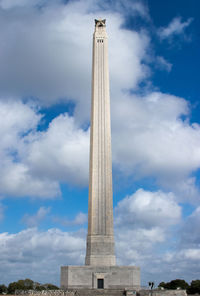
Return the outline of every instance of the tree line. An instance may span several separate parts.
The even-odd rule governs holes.
[[[3,284],[0,284],[0,294],[14,294],[16,289],[17,290],[34,290],[38,291],[47,290],[56,290],[60,289],[58,287],[54,285],[49,283],[45,284],[41,284],[37,282],[35,282],[30,279],[26,279],[24,280],[19,280],[16,282],[12,282],[7,286]],[[169,282],[161,282],[158,286],[159,288],[170,289],[175,289],[179,288],[183,289],[187,291],[187,294],[200,294],[200,280],[193,280],[190,284],[190,285],[184,280],[180,279],[176,279]]]
[[[30,279],[27,279],[23,280],[19,280],[16,282],[12,282],[7,286],[3,284],[0,285],[0,294],[14,294],[15,292],[15,290],[34,290],[38,291],[47,290],[56,290],[60,289],[58,287],[54,285],[49,283],[45,284],[41,284],[37,282],[35,282]]]
[[[158,286],[158,287],[166,289],[175,289],[180,288],[186,290],[187,294],[200,294],[200,280],[193,280],[190,284],[190,285],[184,280],[180,279],[176,279],[169,282],[161,282]]]

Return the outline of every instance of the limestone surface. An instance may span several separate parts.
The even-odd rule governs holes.
[[[106,266],[116,265],[114,246],[113,221],[113,204],[112,181],[112,169],[111,146],[110,103],[109,81],[108,58],[108,39],[105,24],[105,20],[95,20],[95,31],[93,37],[93,55],[92,78],[92,95],[91,118],[90,151],[90,170],[89,193],[88,222],[88,228],[87,247],[85,265]]]
[[[120,289],[118,290],[130,289],[138,291],[140,288],[140,271],[139,267],[131,266],[63,266],[61,274],[62,274],[61,281],[61,289],[98,289],[98,278],[104,281],[103,289]]]
[[[126,289],[139,290],[140,286],[140,271],[139,267],[131,266],[116,266],[115,250],[114,243],[113,216],[112,170],[111,143],[110,106],[109,84],[108,61],[108,40],[105,25],[105,20],[95,20],[95,31],[93,37],[93,57],[92,80],[92,95],[91,118],[90,151],[90,170],[89,193],[88,222],[87,246],[86,251],[85,266],[65,266],[61,267],[61,288],[66,289],[79,290],[81,294],[88,289],[103,291],[104,289],[119,291],[118,295]]]

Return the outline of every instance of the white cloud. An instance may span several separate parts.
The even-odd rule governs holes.
[[[26,104],[19,102],[1,101],[0,104],[0,137],[1,135],[0,150],[1,161],[0,168],[0,192],[2,195],[15,197],[26,196],[45,198],[52,198],[60,195],[59,181],[67,182],[76,184],[86,185],[88,178],[89,138],[89,130],[86,132],[76,126],[74,120],[67,115],[61,115],[52,121],[48,129],[44,132],[40,132],[36,130],[41,118],[34,108]]]
[[[182,222],[182,227],[179,226],[177,229],[176,239],[173,244],[173,247],[169,250],[168,250],[163,254],[159,258],[160,264],[162,261],[162,270],[164,275],[170,269],[170,275],[169,279],[180,278],[185,278],[189,282],[199,276],[200,256],[200,251],[199,247],[200,243],[200,233],[199,229],[200,217],[200,207],[197,207],[190,216],[186,217]],[[183,206],[186,207],[187,205]]]
[[[139,189],[132,195],[125,198],[119,202],[115,210],[116,219],[115,222],[118,227],[122,227],[131,225],[132,228],[136,226],[137,228],[139,227],[149,229],[153,227],[160,227],[164,228],[179,222],[181,217],[181,209],[175,201],[175,196],[171,193],[166,193],[159,191],[155,192],[145,191],[143,189]]]
[[[165,193],[160,191],[154,192],[147,191],[140,189],[133,194],[125,198],[118,203],[115,209],[115,226],[116,250],[119,264],[128,265],[140,265],[145,266],[145,262],[149,262],[151,256],[156,257],[156,249],[167,241],[172,234],[171,227],[181,221],[181,208],[175,201],[175,196],[171,193]]]
[[[28,5],[21,1],[11,2],[0,1],[1,6],[8,10],[2,12],[2,17],[0,21],[0,40],[3,45],[0,54],[0,88],[3,93],[28,94],[38,97],[38,104],[52,104],[63,98],[72,100],[76,103],[74,118],[63,115],[53,120],[46,132],[32,132],[22,140],[17,134],[18,125],[11,131],[1,134],[6,148],[10,153],[13,143],[13,136],[17,138],[18,144],[12,153],[21,158],[15,163],[9,152],[9,159],[4,160],[2,167],[6,173],[1,175],[2,185],[5,189],[2,193],[10,195],[28,195],[30,191],[32,195],[52,196],[60,195],[58,182],[61,181],[86,186],[88,177],[88,163],[89,131],[85,132],[77,124],[89,119],[90,106],[91,56],[92,45],[93,19],[99,14],[103,14],[107,19],[107,29],[109,36],[109,55],[111,90],[113,142],[113,157],[114,163],[125,175],[134,174],[137,179],[152,175],[157,181],[160,186],[178,193],[185,198],[191,195],[191,200],[195,200],[198,194],[194,178],[190,179],[190,174],[200,167],[199,137],[199,126],[190,124],[179,117],[187,116],[189,111],[186,100],[170,95],[159,93],[150,93],[142,97],[123,94],[130,89],[137,89],[139,83],[149,75],[149,69],[144,62],[148,55],[149,37],[144,31],[139,32],[127,30],[122,27],[125,18],[120,11],[120,7],[128,7],[138,15],[147,16],[148,12],[146,7],[139,1],[115,2],[114,14],[111,10],[111,6],[103,6],[94,1],[75,1],[65,4],[55,1],[53,6],[44,6],[42,10],[38,10],[33,6],[37,3],[30,1]],[[177,17],[165,32],[169,35],[173,32],[179,32],[188,26],[191,20],[183,22]],[[34,129],[41,118],[30,109],[31,114],[25,111],[19,122],[23,123],[25,115],[31,118],[36,115]],[[172,65],[162,57],[158,57],[157,62],[169,72]],[[27,121],[23,131],[20,126],[18,130],[27,132],[32,123]],[[13,115],[13,108],[8,107],[6,113]],[[10,178],[14,183],[9,187]]]
[[[115,244],[117,260],[117,265],[133,265],[140,266],[143,279],[143,286],[144,284],[144,277],[146,277],[148,267],[150,262],[155,261],[158,256],[157,252],[162,246],[166,244],[166,233],[159,227],[154,227],[150,229],[140,228],[131,229],[131,224],[125,229],[121,229],[115,228]]]
[[[200,244],[200,226],[199,228],[200,222],[200,206],[194,210],[194,211],[186,220],[181,230],[181,240],[180,244],[183,245],[181,246],[187,249],[195,249],[199,248]]]
[[[198,276],[199,272],[199,247],[190,245],[186,248],[186,244],[180,245],[176,252],[177,242],[177,231],[173,230],[172,226],[177,224],[180,220],[180,206],[178,206],[173,195],[162,192],[150,192],[140,189],[134,194],[126,198],[119,202],[115,210],[116,216],[116,222],[115,233],[117,260],[119,264],[126,265],[136,265],[141,267],[142,285],[145,285],[151,279],[158,283],[163,280],[167,281],[176,278],[184,277],[188,281]],[[50,229],[47,231],[40,231],[35,228],[31,228],[15,234],[3,233],[0,234],[0,250],[1,254],[0,263],[1,282],[7,283],[21,278],[28,277],[40,282],[51,282],[59,285],[60,266],[67,265],[83,265],[84,263],[86,240],[86,231],[82,230],[75,232],[63,232],[57,229]],[[196,210],[190,217],[197,217],[200,210]],[[74,221],[78,221],[82,215],[77,215]],[[160,271],[160,266],[162,266],[162,274]],[[183,238],[187,240],[188,236]],[[44,264],[46,268],[44,273]]]
[[[87,223],[87,214],[80,212],[79,212],[73,220],[69,220],[68,218],[64,217],[65,218],[56,216],[53,217],[53,221],[56,223],[58,223],[63,226],[67,226],[82,225],[86,223]]]
[[[10,153],[13,144],[14,149],[12,154],[20,158],[15,163],[9,152],[9,159],[4,160],[2,167],[6,174],[1,176],[4,193],[8,195],[28,195],[30,191],[32,196],[36,195],[53,197],[60,194],[58,181],[86,185],[88,177],[88,163],[89,131],[85,132],[76,124],[89,118],[90,87],[91,56],[93,21],[97,13],[103,12],[101,7],[95,1],[92,6],[90,1],[74,1],[65,5],[54,2],[54,7],[44,7],[41,14],[33,7],[26,8],[27,13],[21,16],[22,8],[16,10],[8,7],[1,20],[1,36],[3,47],[0,54],[3,75],[0,75],[0,86],[4,93],[10,91],[14,93],[35,95],[46,104],[54,103],[59,98],[67,97],[77,102],[74,118],[63,115],[53,120],[47,130],[43,132],[31,132],[21,140],[17,128],[22,134],[36,128],[40,118],[31,108],[27,107],[30,113],[25,111],[19,122],[24,125],[24,130],[16,124],[14,130],[1,134],[6,148]],[[103,13],[107,19],[107,29],[109,36],[111,89],[113,142],[113,157],[115,165],[125,174],[133,174],[138,178],[152,175],[158,180],[159,184],[170,190],[180,191],[184,184],[185,192],[184,197],[190,193],[193,200],[198,193],[195,186],[195,179],[187,179],[190,174],[200,166],[199,148],[199,125],[192,125],[180,119],[181,115],[188,115],[188,107],[186,101],[177,97],[159,93],[151,93],[143,97],[124,95],[121,91],[126,89],[137,88],[139,82],[149,74],[149,70],[143,62],[147,55],[149,39],[146,33],[131,31],[121,28],[124,18],[116,7],[114,14],[108,8]],[[137,0],[132,5],[130,1],[125,4],[119,1],[116,6],[131,5],[135,12],[140,10],[140,15],[145,11]],[[160,56],[159,63],[169,71],[172,66]],[[36,122],[24,124],[25,116]],[[6,114],[13,113],[13,107],[7,106]],[[14,115],[14,123],[18,121]],[[14,136],[18,139],[13,142]],[[8,186],[11,179],[12,185]]]
[[[138,16],[142,17],[146,19],[149,19],[149,13],[148,8],[143,1],[137,0],[117,0],[111,2],[103,1],[101,2],[100,7],[105,10],[112,11],[112,12],[115,11],[126,15],[127,13],[127,12],[133,16],[137,17]],[[96,10],[98,6],[99,5],[97,5]]]
[[[0,175],[0,179],[1,193],[5,195],[5,196],[18,197],[26,196],[35,198],[39,197],[40,198],[53,198],[60,195],[60,191],[58,183],[55,181],[49,180],[45,177],[42,179],[36,176],[32,176],[30,172],[30,168],[25,165],[26,164],[21,163],[17,163],[7,160],[1,167]]]
[[[83,264],[85,255],[86,237],[86,230],[72,233],[63,232],[57,229],[50,229],[47,231],[40,231],[35,228],[32,228],[13,234],[4,233],[0,234],[0,250],[1,254],[0,263],[0,273],[4,270],[2,281],[5,282],[27,277],[31,278],[40,282],[52,282],[58,284],[60,272],[60,266],[65,265],[76,265]],[[118,263],[125,265],[134,264],[144,267],[150,263],[152,257],[157,258],[155,252],[157,246],[164,243],[169,237],[167,233],[169,227],[180,219],[180,207],[175,203],[172,195],[159,192],[148,192],[140,190],[128,198],[126,198],[119,203],[116,208],[116,226],[115,230],[116,248]],[[78,224],[82,223],[86,216],[85,214],[79,213],[72,222]],[[44,274],[44,263],[49,272]],[[38,212],[35,216],[36,220],[41,217]],[[147,215],[152,218],[152,222],[150,226],[149,221]],[[135,215],[135,220],[130,217]],[[146,206],[142,207],[146,200]],[[32,221],[34,217],[28,217]],[[164,222],[165,220],[166,224],[163,228]],[[43,217],[47,211],[45,210]],[[138,210],[139,214],[135,214]]]
[[[81,213],[82,212],[78,213],[76,217],[75,216],[74,224],[78,225],[85,224],[87,221],[87,214]]]
[[[171,95],[155,92],[142,97],[134,95],[122,94],[112,102],[112,128],[113,162],[116,168],[122,172],[124,176],[133,175],[135,179],[153,176],[158,184],[167,190],[176,192],[181,201],[190,199],[190,202],[196,202],[199,192],[195,178],[189,175],[200,167],[200,129],[198,124],[189,124],[187,117],[189,113],[189,108],[186,100]],[[73,117],[63,114],[53,119],[45,131],[36,131],[42,116],[30,105],[19,102],[1,101],[0,133],[2,138],[0,145],[0,153],[1,157],[0,174],[1,194],[13,196],[27,196],[48,198],[60,195],[59,181],[70,184],[85,186],[88,181],[89,145],[89,128],[86,132],[78,125]],[[185,116],[186,120],[180,117]]]
[[[59,185],[54,181],[50,183],[45,176],[42,181],[41,178],[31,176],[29,168],[23,161],[19,154],[20,151],[24,149],[25,140],[28,135],[34,133],[41,118],[41,115],[36,112],[33,107],[30,106],[19,101],[15,101],[11,100],[7,101],[4,100],[0,102],[0,135],[1,139],[0,146],[0,155],[1,159],[0,168],[0,191],[2,195],[19,196],[38,196],[42,197],[47,196],[51,197],[59,194]]]
[[[181,201],[190,198],[191,203],[198,199],[198,191],[195,185],[194,179],[190,179],[190,174],[199,168],[200,164],[200,128],[198,124],[190,124],[187,118],[189,113],[188,103],[183,99],[172,95],[155,92],[141,97],[134,95],[121,95],[121,98],[116,97],[112,104],[112,129],[113,159],[114,165],[118,168],[126,175],[132,175],[136,179],[146,177],[154,177],[159,185],[168,190],[177,192]],[[185,185],[183,190],[183,183]]]
[[[156,264],[155,273],[158,273],[160,269],[160,264],[162,264],[162,272],[161,277],[159,274],[158,277],[161,281],[163,277],[162,275],[165,274],[165,281],[169,281],[176,278],[183,278],[189,283],[193,280],[198,278],[199,276],[199,271],[200,257],[199,248],[194,249],[185,249],[180,246],[177,250],[173,250],[167,251],[159,256],[157,256],[157,260]]]
[[[23,218],[22,217],[22,222],[26,224],[29,227],[34,227],[38,226],[40,222],[46,218],[47,214],[49,214],[50,210],[51,210],[50,207],[40,207],[36,214],[34,215],[25,214]]]
[[[200,210],[198,207],[185,221],[181,219],[181,206],[176,203],[176,196],[159,191],[157,192],[151,192],[140,189],[133,194],[123,199],[117,205],[115,209],[115,229],[116,251],[118,264],[125,265],[135,265],[141,267],[141,275],[142,285],[147,285],[149,280],[153,280],[157,284],[163,281],[169,281],[176,278],[183,278],[189,282],[193,279],[199,277],[199,265],[200,261],[199,250],[199,228]],[[162,272],[159,271],[162,265]]]
[[[143,32],[138,33],[124,29],[121,26],[124,20],[123,16],[117,12],[114,13],[108,10],[101,10],[101,5],[94,1],[73,1],[65,5],[61,4],[42,8],[42,12],[30,7],[26,9],[26,13],[23,13],[23,9],[2,12],[2,17],[0,21],[0,42],[5,45],[1,47],[0,58],[1,65],[0,76],[0,89],[3,94],[26,95],[36,96],[43,103],[47,105],[57,102],[61,99],[68,99],[73,100],[78,103],[76,111],[76,119],[80,121],[89,118],[89,111],[91,76],[92,37],[94,25],[94,18],[100,14],[107,18],[107,29],[109,36],[110,65],[111,87],[111,91],[114,93],[122,88],[127,88],[136,87],[140,81],[148,75],[148,69],[143,62],[149,42],[147,35]],[[142,11],[141,5],[137,2],[132,7],[137,7],[136,11]],[[96,12],[91,12],[93,8]]]
[[[169,24],[167,27],[163,27],[159,29],[158,33],[161,39],[171,38],[171,37],[175,35],[179,35],[183,34],[185,29],[190,25],[193,19],[191,18],[190,17],[187,21],[183,22],[182,21],[180,17],[175,17]]]
[[[69,117],[66,113],[57,117],[51,122],[47,131],[35,134],[30,140],[27,150],[25,160],[29,167],[33,175],[52,180],[57,180],[71,184],[86,185],[88,180],[89,156],[89,130],[85,131],[80,128],[76,125],[73,117]]]
[[[25,111],[19,122],[23,123],[26,112],[28,117],[36,116],[35,123],[27,122],[23,129],[19,127],[22,133],[29,132],[28,136],[18,136],[16,129],[2,134],[9,157],[3,161],[0,176],[2,188],[2,194],[24,196],[28,195],[46,197],[54,197],[60,194],[58,181],[63,181],[75,185],[86,185],[88,178],[88,161],[89,131],[82,130],[78,124],[89,118],[90,106],[91,54],[92,42],[93,20],[101,11],[107,19],[107,30],[109,35],[111,92],[113,143],[113,158],[115,166],[126,175],[134,174],[137,179],[152,175],[157,181],[159,185],[171,191],[175,190],[181,197],[186,198],[191,194],[191,200],[195,200],[198,194],[194,179],[190,179],[190,174],[200,167],[199,137],[199,126],[190,124],[179,117],[187,116],[189,111],[186,101],[175,96],[159,93],[150,93],[142,97],[123,94],[131,88],[137,89],[139,82],[149,76],[149,70],[144,61],[147,56],[149,39],[146,33],[131,31],[122,28],[124,18],[117,8],[113,14],[108,8],[105,12],[95,1],[92,6],[90,1],[74,1],[64,5],[60,3],[52,7],[44,6],[40,13],[33,7],[26,8],[26,14],[21,15],[22,11],[20,7],[16,10],[11,8],[2,14],[0,30],[0,38],[4,46],[1,51],[0,58],[2,73],[0,81],[0,88],[4,93],[29,94],[39,97],[38,103],[53,104],[60,98],[67,98],[76,102],[74,118],[62,115],[52,121],[45,132],[28,131],[37,127],[40,118],[38,114],[29,107],[31,114]],[[172,66],[160,56],[159,63],[169,71]],[[137,1],[132,4],[128,2],[135,11],[143,10]],[[11,155],[13,136],[17,138],[17,143]],[[8,106],[6,113],[14,112],[12,107]],[[16,163],[13,158],[14,155],[19,157]],[[124,4],[118,1],[118,6]],[[12,185],[8,186],[11,179]]]
[[[172,68],[172,64],[170,63],[161,56],[157,56],[156,59],[157,67],[162,70],[164,70],[168,72],[170,72]]]
[[[6,9],[10,9],[14,7],[19,7],[17,6],[21,7],[25,6],[29,3],[33,4],[32,3],[31,1],[27,2],[26,0],[0,0],[0,4],[1,8]]]
[[[0,122],[1,120],[0,129],[0,139],[1,137],[0,146],[1,150],[10,148],[8,152],[15,154],[15,150],[17,149],[20,144],[21,137],[22,137],[28,132],[36,129],[38,124],[41,119],[41,115],[36,112],[30,105],[24,104],[20,101],[15,101],[12,99],[0,101]]]
[[[197,249],[188,249],[183,252],[182,251],[182,255],[184,255],[187,259],[194,260],[196,261],[197,259],[200,263],[200,250],[199,248]]]
[[[80,123],[88,120],[90,109],[91,56],[94,19],[99,15],[107,17],[107,29],[109,37],[109,58],[111,87],[113,160],[114,166],[126,176],[134,176],[135,180],[145,177],[154,177],[161,188],[178,193],[151,192],[140,189],[120,202],[116,208],[116,247],[119,264],[136,264],[142,267],[143,282],[154,275],[161,280],[160,265],[165,275],[173,277],[185,274],[188,278],[199,273],[199,208],[191,215],[183,228],[179,251],[173,250],[177,247],[174,226],[180,224],[181,210],[176,200],[197,201],[199,194],[195,178],[189,175],[200,167],[200,128],[198,124],[189,124],[189,106],[184,99],[167,94],[156,92],[138,96],[128,94],[130,89],[138,90],[139,83],[148,77],[150,71],[145,62],[148,57],[149,37],[144,31],[137,32],[124,29],[122,25],[125,19],[123,12],[128,8],[132,15],[148,18],[148,11],[140,1],[115,1],[112,7],[96,1],[70,1],[65,5],[58,1],[51,1],[53,6],[48,5],[39,10],[35,6],[45,4],[45,1],[1,0],[0,39],[1,46],[0,57],[0,87],[1,91],[0,110],[0,194],[7,196],[53,198],[60,194],[59,182],[77,185],[87,185],[88,178],[89,130],[83,130]],[[0,266],[1,280],[6,283],[26,276],[42,282],[50,281],[58,284],[60,265],[77,264],[84,264],[86,231],[75,233],[66,233],[56,229],[41,232],[36,229],[28,229],[15,234],[0,233]],[[53,119],[46,130],[42,131],[37,130],[42,118],[35,106],[21,102],[15,98],[24,95],[38,96],[37,104],[52,105],[61,99],[72,100],[76,104],[74,117],[63,114]],[[159,30],[161,39],[183,34],[193,19],[182,22],[181,18],[176,18],[166,27]],[[31,227],[37,224],[48,215],[49,209],[42,206],[35,215],[25,215],[24,222]],[[88,217],[81,212],[72,220],[55,217],[61,225],[83,225]],[[163,69],[171,71],[171,64],[162,57],[157,57],[156,63]],[[0,219],[3,219],[3,207],[0,205]],[[7,99],[10,94],[14,94],[14,99]],[[169,246],[171,251],[166,252]]]
[[[85,253],[85,241],[82,237],[84,234],[84,239],[86,234],[76,233],[71,233],[63,232],[57,229],[50,229],[47,231],[39,231],[35,228],[31,228],[15,234],[1,233],[0,236],[0,250],[1,254],[0,263],[0,267],[1,281],[5,283],[24,278],[24,277],[32,279],[39,282],[49,282],[59,284],[60,267],[64,265],[77,264],[83,264]]]

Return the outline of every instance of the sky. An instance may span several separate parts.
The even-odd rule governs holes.
[[[0,275],[0,285],[27,278],[43,283],[48,282],[59,285],[60,265],[84,265],[87,227],[91,82],[92,40],[95,18],[106,18],[107,31],[109,38],[109,60],[111,108],[114,218],[115,244],[118,265],[135,265],[141,267],[141,284],[146,287],[150,280],[157,284],[179,278],[184,279],[188,282],[200,278],[200,109],[199,99],[200,89],[199,77],[200,59],[200,2],[196,0],[171,0],[167,1],[153,0],[111,0],[107,1],[87,0],[0,0]]]

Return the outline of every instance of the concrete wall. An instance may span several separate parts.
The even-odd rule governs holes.
[[[73,296],[75,295],[75,291],[71,291],[57,290],[44,290],[40,291],[34,290],[16,290],[15,293],[15,295],[22,295],[27,296],[25,295],[31,296],[29,295],[40,296]]]
[[[139,296],[187,296],[186,290],[169,290],[154,289],[154,290],[150,291],[152,290],[141,290],[137,293],[138,295]]]
[[[124,296],[122,295],[131,296],[187,296],[187,295],[185,290],[160,290],[156,289],[152,291],[150,290],[140,290],[136,292],[135,290],[131,290],[117,289],[81,289],[71,291],[57,290],[46,290],[40,291],[30,290],[26,291],[22,290],[17,290],[15,294],[18,295],[29,296],[33,295],[34,296],[98,296]]]
[[[61,289],[67,289],[65,290],[74,289],[97,289],[97,279],[104,279],[104,289],[127,289],[140,290],[140,268],[133,266],[65,266],[61,268]]]

